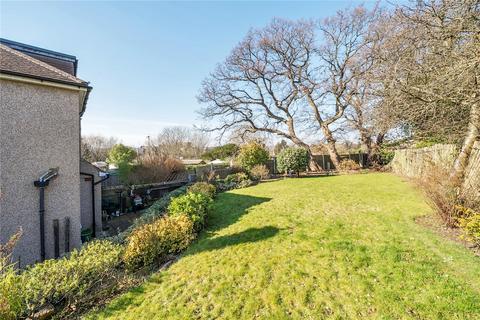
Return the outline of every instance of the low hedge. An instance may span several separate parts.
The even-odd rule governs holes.
[[[11,266],[2,270],[0,274],[0,319],[13,319],[30,316],[48,305],[56,306],[62,303],[68,305],[81,298],[98,283],[114,279],[114,271],[121,263],[123,249],[120,245],[104,240],[97,240],[86,245],[80,250],[73,250],[69,256],[59,259],[52,259],[33,265],[19,273]]]
[[[187,247],[206,223],[206,219],[211,207],[216,188],[208,183],[196,183],[188,188],[182,187],[167,194],[153,204],[129,229],[118,236],[103,240],[96,240],[86,245],[81,250],[74,250],[66,257],[57,260],[51,259],[34,265],[22,271],[15,270],[13,266],[0,263],[0,319],[13,319],[31,316],[46,306],[50,305],[55,307],[72,305],[99,290],[101,283],[115,285],[119,281],[116,277],[119,271],[125,274],[124,266],[129,272],[138,267],[150,265],[157,261],[162,262],[170,255],[179,253]],[[232,184],[234,188],[250,185],[252,181],[243,172],[228,176],[223,183]]]

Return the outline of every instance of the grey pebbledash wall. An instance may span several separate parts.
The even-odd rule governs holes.
[[[59,167],[58,177],[50,183],[45,192],[45,231],[46,259],[54,257],[53,219],[58,219],[60,227],[60,254],[64,254],[64,221],[67,216],[70,220],[70,247],[80,247],[80,211],[79,158],[79,95],[76,91],[1,79],[0,85],[0,242],[5,243],[21,226],[23,234],[14,251],[13,259],[19,262],[21,267],[40,260],[39,201],[39,191],[33,184],[45,170],[54,167]]]

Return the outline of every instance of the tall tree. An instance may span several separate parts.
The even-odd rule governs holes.
[[[302,93],[298,84],[302,82],[303,70],[310,62],[314,44],[314,24],[303,21],[296,22],[276,19],[265,28],[250,31],[245,38],[202,84],[199,101],[207,105],[200,111],[204,118],[209,120],[216,119],[220,125],[209,129],[223,132],[240,130],[245,133],[264,132],[277,135],[307,149],[310,157],[310,169],[315,170],[320,169],[311,156],[310,148],[300,135],[304,125],[299,119],[304,107],[300,100]]]
[[[357,113],[357,127],[369,148],[370,134],[359,116],[365,106],[365,100],[358,99],[362,89],[361,84],[365,85],[365,77],[373,63],[373,57],[368,52],[375,39],[371,30],[371,26],[379,14],[376,7],[370,12],[362,6],[349,10],[341,10],[334,16],[326,19],[318,24],[322,42],[316,51],[321,63],[307,65],[303,70],[301,88],[304,93],[316,121],[325,138],[328,151],[335,166],[339,165],[339,157],[336,145],[336,139],[333,133],[333,127],[344,115],[348,107],[354,106]]]
[[[436,0],[434,1],[419,1],[415,7],[399,7],[382,25],[383,31],[388,34],[378,53],[383,60],[379,73],[381,79],[384,103],[383,114],[396,119],[398,124],[407,126],[412,130],[414,137],[433,137],[461,144],[461,150],[455,162],[452,177],[461,181],[465,168],[468,163],[474,143],[480,139],[480,29],[480,6],[477,0],[456,1],[452,0]]]

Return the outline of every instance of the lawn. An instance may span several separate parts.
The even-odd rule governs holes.
[[[117,298],[103,310],[90,313],[88,319],[358,319],[480,319],[480,259],[462,246],[450,241],[415,223],[415,217],[431,213],[422,196],[409,184],[390,174],[365,174],[360,175],[292,179],[270,182],[218,195],[206,232],[168,270],[159,272],[143,285]]]

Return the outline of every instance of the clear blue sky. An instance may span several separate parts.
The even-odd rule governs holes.
[[[93,89],[82,124],[82,134],[99,134],[119,137],[123,142],[134,145],[141,145],[147,135],[155,136],[163,127],[174,125],[192,126],[200,121],[196,112],[199,108],[196,98],[201,82],[244,36],[252,28],[265,26],[273,17],[292,18],[322,18],[333,14],[339,9],[359,5],[364,1],[345,1],[291,2],[16,2],[0,1],[0,37],[74,55],[79,59],[78,77],[91,82]],[[373,1],[366,1],[368,7]]]

